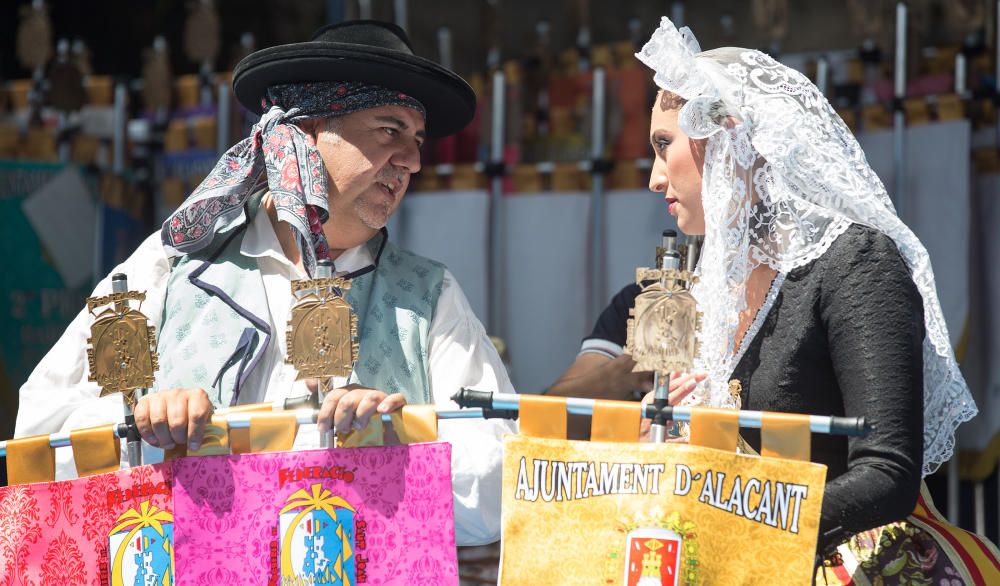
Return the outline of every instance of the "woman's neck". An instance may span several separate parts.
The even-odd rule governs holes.
[[[738,350],[742,345],[746,334],[757,315],[763,306],[774,279],[777,275],[777,271],[766,264],[761,264],[753,269],[747,279],[745,292],[746,308],[740,312],[738,327],[736,332],[734,349]]]

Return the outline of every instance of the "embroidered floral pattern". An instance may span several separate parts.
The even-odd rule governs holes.
[[[50,502],[50,509],[48,514],[45,519],[45,523],[51,527],[55,525],[62,515],[67,523],[77,523],[78,516],[73,509],[73,504],[71,496],[71,486],[66,483],[55,482],[49,486],[53,496]]]
[[[89,583],[83,556],[78,544],[64,532],[60,533],[50,544],[48,549],[43,558],[42,586],[83,586]]]
[[[174,515],[187,521],[174,529],[178,550],[211,552],[211,563],[192,555],[177,556],[177,575],[198,584],[254,584],[269,575],[272,551],[276,556],[281,545],[280,522],[284,507],[299,494],[317,499],[313,486],[356,507],[356,531],[353,546],[367,563],[365,584],[454,584],[458,581],[454,544],[454,524],[450,472],[451,448],[446,442],[372,448],[349,450],[313,450],[297,452],[252,454],[235,457],[188,458],[175,461]],[[350,475],[323,479],[309,478],[310,473],[341,469]],[[218,476],[228,477],[229,492],[218,490]],[[295,476],[307,472],[305,479]]]
[[[83,520],[83,535],[92,540],[104,539],[108,527],[112,526],[117,516],[117,512],[106,506],[106,495],[111,491],[120,489],[119,474],[100,474],[87,478],[84,499],[84,509],[86,513]]]
[[[7,487],[0,495],[0,585],[6,586],[16,584],[26,586],[34,586],[34,582],[25,575],[27,568],[27,556],[31,545],[37,543],[41,536],[41,528],[39,524],[39,507],[31,486],[27,485]]]
[[[0,488],[0,586],[34,586],[108,583],[107,574],[109,537],[120,513],[136,505],[140,498],[147,499],[161,510],[170,508],[170,464],[145,466],[80,479]]]

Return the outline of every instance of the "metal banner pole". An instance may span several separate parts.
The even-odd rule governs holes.
[[[673,374],[669,372],[662,372],[658,370],[654,374],[654,393],[653,404],[657,411],[650,429],[650,441],[654,443],[661,443],[667,440],[667,419],[663,414],[663,408],[669,406],[669,387]],[[680,270],[680,255],[676,249],[676,234],[672,230],[664,232],[664,251],[659,269],[666,270]],[[665,281],[661,278],[661,283],[665,285]],[[672,236],[668,236],[668,232],[673,233]]]
[[[447,409],[437,410],[436,415],[439,420],[494,418],[512,418],[511,413],[472,408],[474,409]],[[215,415],[226,419],[228,429],[249,429],[254,412],[243,412],[223,413],[219,411]],[[319,410],[312,407],[305,407],[291,410],[295,413],[297,425],[317,424]],[[49,444],[51,448],[71,447],[70,432],[49,433]],[[130,431],[135,429],[135,425],[122,424],[113,425],[111,430],[115,438],[127,438]],[[6,457],[7,441],[0,441],[0,458]],[[391,423],[391,414],[380,414],[380,418],[383,423]]]
[[[456,409],[436,409],[437,420],[472,419],[517,419],[519,410],[519,395],[483,392],[464,389],[453,397],[460,405],[486,405]],[[865,436],[870,430],[863,417],[845,417],[808,415],[811,433],[853,436]],[[229,412],[220,409],[214,416],[225,418],[228,429],[246,429],[250,427],[254,412]],[[571,414],[592,415],[595,399],[569,398],[567,402],[567,412]],[[287,409],[294,412],[297,425],[317,424],[319,409],[307,406]],[[672,421],[691,422],[692,407],[675,407],[667,406],[659,413]],[[739,411],[739,426],[749,428],[761,428],[763,413],[759,411]],[[49,446],[55,448],[71,446],[70,432],[60,432],[49,435]],[[135,427],[123,423],[112,426],[111,430],[115,438],[126,438]],[[658,409],[650,403],[640,414],[643,419],[652,419],[658,415]],[[0,441],[0,458],[6,457],[7,441]],[[380,414],[382,423],[391,423],[391,414]]]
[[[121,393],[124,412],[124,422],[127,427],[126,442],[126,448],[128,467],[134,467],[142,465],[141,439],[136,424],[132,405],[128,397],[130,392],[136,395],[136,402],[142,397],[142,389]],[[123,294],[128,292],[127,278],[123,273],[113,275],[111,283],[113,293]],[[129,303],[126,299],[123,304]]]
[[[450,399],[463,408],[477,408],[490,415],[514,418],[519,411],[520,400],[524,393],[497,393],[463,388]],[[865,436],[871,429],[864,417],[852,417],[805,415],[809,420],[810,432],[815,433],[854,436]],[[651,403],[645,405],[640,413],[642,419],[653,419],[661,416],[668,420],[678,422],[690,422],[694,408],[686,406],[667,406],[660,408]],[[596,403],[605,402],[600,400],[570,397],[566,399],[566,410],[568,414],[583,415],[592,415]],[[764,412],[740,409],[738,419],[740,427],[761,428]]]

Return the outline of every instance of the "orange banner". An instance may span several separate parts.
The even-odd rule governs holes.
[[[818,464],[752,456],[684,444],[611,443],[558,440],[519,436],[506,437],[503,482],[501,584],[664,586],[694,584],[808,584],[811,579],[827,468]]]

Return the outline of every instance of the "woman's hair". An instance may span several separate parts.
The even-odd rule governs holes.
[[[679,110],[688,103],[688,100],[668,90],[661,89],[658,96],[659,105],[662,110]],[[712,104],[709,110],[709,114],[714,121],[721,126],[725,124],[724,119],[728,117],[738,118],[738,116],[731,114],[725,104],[721,100]]]
[[[661,90],[660,92],[659,101],[661,109],[666,110],[678,110],[684,106],[687,102],[687,100],[676,94],[667,90]]]

